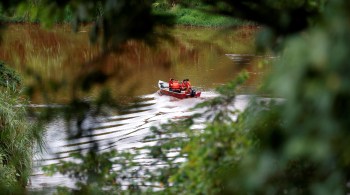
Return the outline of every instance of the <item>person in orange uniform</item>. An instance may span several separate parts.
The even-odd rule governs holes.
[[[180,94],[181,90],[181,86],[179,82],[177,81],[179,80],[176,80],[172,78],[171,78],[169,82],[169,91],[179,92]]]
[[[181,91],[181,87],[180,83],[176,80],[174,80],[172,84],[172,88],[171,86],[172,91],[180,93]]]
[[[172,89],[172,87],[174,80],[173,78],[170,78],[169,83],[169,91],[173,90]]]
[[[184,79],[181,84],[181,90],[183,91],[187,89],[187,88],[186,85],[187,87],[186,83],[186,79]]]
[[[182,91],[186,91],[187,89],[187,83],[186,85],[187,80],[185,79],[184,79],[181,84],[181,89]]]

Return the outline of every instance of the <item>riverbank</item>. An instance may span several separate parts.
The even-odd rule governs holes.
[[[255,25],[254,23],[220,15],[216,15],[212,13],[206,12],[205,13],[204,8],[200,7],[194,8],[187,8],[179,6],[172,6],[174,7],[160,9],[162,8],[154,8],[155,12],[161,14],[169,14],[174,16],[175,18],[175,24],[178,25],[190,26],[209,27],[219,27],[232,26],[236,26]]]
[[[8,194],[22,194],[29,180],[29,178],[32,172],[32,163],[34,152],[34,147],[43,145],[42,138],[43,134],[42,129],[36,124],[28,120],[27,109],[23,106],[18,106],[28,104],[28,101],[23,97],[21,85],[21,77],[12,69],[3,62],[0,61],[0,130],[1,134],[0,139],[0,192]]]
[[[255,23],[221,15],[217,15],[204,11],[206,7],[196,6],[188,8],[178,5],[170,5],[166,3],[160,4],[154,3],[152,7],[155,14],[168,15],[172,15],[175,19],[175,25],[187,26],[210,27],[216,27],[239,26],[252,26],[256,25]],[[28,12],[15,12],[10,14],[6,14],[0,11],[0,21],[6,23],[14,24],[29,23],[40,23],[40,20]],[[74,19],[73,10],[72,12],[69,8],[65,8],[60,18],[55,19],[54,23],[64,24],[65,23],[72,23]],[[90,22],[95,21],[92,18]],[[86,22],[89,23],[89,21]]]

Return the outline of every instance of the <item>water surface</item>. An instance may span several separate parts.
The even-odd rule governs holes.
[[[150,133],[149,128],[171,120],[178,120],[194,113],[188,109],[199,103],[216,96],[215,87],[222,85],[232,80],[243,70],[248,71],[250,78],[239,90],[239,94],[234,105],[238,109],[243,109],[246,105],[251,94],[255,93],[268,66],[270,57],[255,56],[254,37],[259,29],[246,27],[224,32],[220,29],[176,27],[171,33],[174,38],[172,41],[161,40],[156,47],[147,46],[144,42],[131,41],[125,44],[121,53],[112,53],[97,63],[85,63],[97,57],[101,50],[98,46],[90,44],[88,40],[88,27],[83,28],[80,32],[74,33],[66,26],[57,26],[50,31],[41,29],[38,25],[12,25],[6,32],[3,45],[0,49],[0,58],[12,65],[24,75],[24,82],[26,86],[34,86],[31,90],[31,101],[33,106],[39,106],[64,105],[76,96],[87,99],[91,99],[97,96],[100,91],[108,87],[114,96],[120,99],[128,99],[134,97],[141,99],[137,107],[131,107],[126,112],[108,116],[88,118],[84,123],[84,128],[92,130],[90,134],[84,135],[68,142],[66,130],[67,125],[63,118],[58,117],[47,125],[45,134],[46,152],[36,154],[30,188],[40,188],[60,185],[73,186],[66,176],[58,175],[51,177],[44,175],[41,170],[42,166],[56,163],[60,160],[70,160],[69,154],[80,149],[86,150],[90,148],[92,141],[99,143],[101,151],[113,148],[120,150],[138,148],[150,143],[145,143],[141,140]],[[190,79],[193,86],[202,92],[201,98],[179,100],[173,97],[161,96],[157,93],[157,86],[158,80],[167,80],[172,77],[181,80],[186,78]],[[79,82],[83,75],[98,70],[110,76],[109,80],[105,83],[95,86],[88,92],[79,89]],[[36,72],[38,78],[28,73],[28,71]]]

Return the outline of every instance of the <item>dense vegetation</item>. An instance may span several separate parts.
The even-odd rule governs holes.
[[[253,24],[248,22],[244,22],[238,19],[233,19],[225,16],[219,15],[209,12],[202,12],[207,7],[199,1],[187,1],[189,2],[159,0],[155,0],[152,5],[152,9],[154,13],[163,14],[169,14],[175,16],[175,24],[183,25],[198,26],[209,26],[213,27],[218,26],[241,25],[246,24]],[[41,21],[43,21],[40,16],[50,14],[49,12],[43,11],[40,9],[45,5],[45,1],[41,0],[29,0],[27,6],[23,6],[16,10],[15,9],[8,11],[0,9],[0,16],[3,21],[14,23],[22,23],[31,22],[38,23]],[[58,23],[69,23],[75,20],[72,6],[67,6],[51,20]],[[92,22],[102,14],[105,12],[103,7],[99,4],[95,9],[94,14],[90,17],[85,20],[88,22]]]
[[[349,59],[350,50],[347,44],[350,38],[349,13],[350,3],[345,0],[327,1],[317,0],[297,1],[279,1],[265,0],[257,2],[252,0],[242,1],[219,0],[214,2],[202,0],[205,10],[230,16],[254,21],[267,26],[257,39],[261,52],[272,49],[280,58],[273,66],[274,70],[265,83],[265,88],[270,91],[272,97],[282,97],[283,101],[260,101],[254,98],[245,112],[239,113],[229,108],[235,96],[234,88],[246,79],[246,74],[216,90],[222,95],[198,106],[211,111],[196,115],[192,118],[152,129],[153,135],[144,139],[149,140],[159,138],[157,144],[149,148],[149,156],[166,165],[150,170],[142,167],[135,169],[136,164],[131,160],[138,156],[138,151],[128,154],[120,154],[114,151],[102,154],[95,153],[93,149],[88,154],[74,154],[75,157],[82,160],[83,164],[62,162],[61,165],[50,167],[49,170],[63,172],[79,179],[79,185],[75,192],[88,193],[96,193],[100,190],[110,190],[131,193],[149,192],[156,190],[152,186],[147,189],[138,188],[138,183],[131,180],[136,176],[145,176],[142,182],[154,184],[164,188],[153,193],[176,194],[247,194],[344,194],[349,193],[350,154],[346,147],[350,136],[349,130],[350,124]],[[91,9],[100,6],[109,7],[97,22],[92,31],[92,38],[102,38],[102,46],[106,48],[105,52],[117,51],[119,45],[130,39],[145,39],[151,43],[157,25],[171,25],[172,18],[166,15],[152,12],[152,4],[133,1],[117,1],[122,4],[113,4],[114,1],[100,1],[98,5],[91,1],[87,1],[92,8],[85,7],[90,16],[96,13]],[[89,109],[88,103],[73,99],[70,110],[81,120]],[[62,3],[47,3],[62,11],[69,5],[80,20],[87,19],[80,15],[82,10],[75,9],[76,4],[70,1]],[[192,126],[198,116],[207,117],[207,126],[203,129],[192,130]],[[119,189],[120,181],[129,179],[129,189]],[[131,27],[123,21],[123,17],[132,17],[134,22]],[[111,163],[118,163],[122,169],[111,171]],[[103,83],[102,74],[94,82]],[[167,155],[170,151],[178,153],[171,157]],[[238,115],[237,121],[232,119],[232,115]],[[97,188],[89,188],[89,182]],[[98,106],[104,105],[98,100]]]
[[[0,62],[0,140],[0,190],[9,193],[17,193],[24,189],[23,187],[27,185],[31,171],[32,163],[35,147],[42,143],[41,139],[42,135],[41,129],[28,120],[26,110],[24,106],[28,103],[21,97],[23,95],[20,90],[20,78],[16,73],[3,62]]]
[[[235,18],[231,18],[221,15],[216,14],[212,12],[204,11],[208,7],[200,1],[172,1],[158,0],[153,3],[153,9],[155,13],[171,14],[174,15],[176,24],[182,25],[201,26],[219,27],[235,25],[245,25],[252,24],[254,23],[240,20]]]

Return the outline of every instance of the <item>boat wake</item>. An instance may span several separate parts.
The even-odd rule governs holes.
[[[37,155],[35,159],[34,173],[31,178],[31,183],[30,188],[34,189],[45,188],[56,186],[61,186],[74,187],[71,180],[65,176],[58,174],[50,177],[43,174],[41,170],[42,166],[54,164],[59,162],[59,160],[72,160],[68,155],[73,152],[87,150],[93,148],[93,143],[97,143],[101,151],[107,150],[114,148],[120,151],[143,147],[148,144],[142,141],[145,136],[150,135],[150,127],[166,123],[169,121],[182,119],[190,116],[197,111],[189,110],[199,103],[219,95],[212,91],[204,91],[200,98],[178,99],[170,96],[160,95],[157,93],[145,95],[140,97],[142,101],[135,107],[129,110],[125,114],[106,117],[92,118],[87,121],[84,126],[90,132],[80,137],[67,141],[68,136],[66,132],[66,123],[62,118],[58,118],[47,126],[45,138],[46,144],[46,151]],[[244,109],[248,102],[249,96],[240,95],[236,97],[235,107],[238,109]]]

